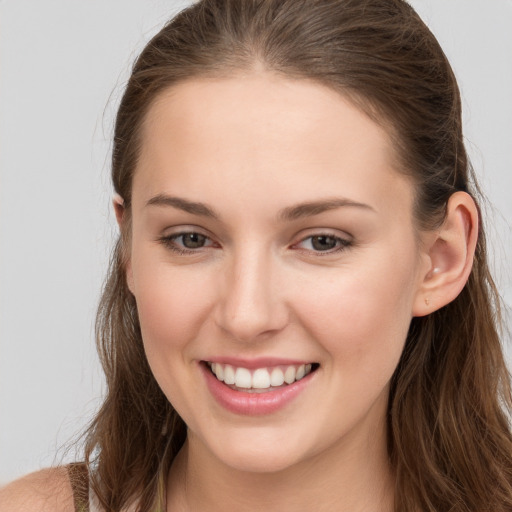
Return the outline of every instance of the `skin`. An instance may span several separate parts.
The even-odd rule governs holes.
[[[144,126],[141,153],[133,184],[130,255],[126,270],[128,284],[136,299],[146,353],[157,381],[189,427],[187,441],[171,468],[167,481],[168,511],[293,511],[385,512],[393,509],[393,475],[386,452],[386,414],[390,379],[398,362],[412,317],[429,314],[457,297],[469,276],[478,230],[478,213],[470,196],[458,191],[449,200],[444,225],[434,232],[417,232],[412,213],[414,187],[397,169],[394,151],[387,133],[340,95],[316,83],[290,80],[261,72],[223,79],[187,81],[163,93],[150,108]],[[207,387],[198,361],[230,356],[291,358],[320,364],[301,394],[279,411],[259,416],[246,416],[227,411],[214,400]],[[15,512],[28,509],[73,511],[72,498],[65,469],[51,469],[23,478],[0,490],[0,508]],[[172,196],[209,206],[216,218],[167,204],[148,204],[154,197]],[[351,204],[291,218],[282,214],[300,205],[341,199]],[[183,232],[195,232],[205,236],[205,246],[182,253]],[[334,248],[320,252],[312,236],[328,235]],[[119,224],[128,219],[121,200],[114,203]]]
[[[392,479],[385,448],[386,431],[385,418],[390,379],[400,357],[423,279],[431,268],[431,261],[420,249],[412,215],[414,188],[395,168],[393,148],[384,130],[335,92],[314,83],[288,80],[265,74],[217,80],[200,80],[177,85],[155,101],[145,122],[141,155],[133,183],[131,257],[127,275],[130,289],[136,297],[146,353],[157,381],[189,427],[188,441],[170,476],[171,494],[181,509],[200,510],[207,502],[209,511],[243,505],[244,510],[272,509],[317,510],[385,510],[390,507]],[[221,356],[255,357],[290,357],[321,364],[303,393],[279,412],[261,417],[249,417],[226,411],[214,400],[206,386],[197,362]],[[296,219],[280,220],[280,213],[299,204],[335,199],[342,198],[365,205],[340,207]],[[171,205],[147,205],[152,198],[164,195],[202,203],[215,212],[216,218],[190,213]],[[171,248],[183,248],[182,237],[165,244],[161,238],[192,231],[207,236],[206,246],[182,255]],[[342,251],[315,252],[310,236],[325,234],[350,242]],[[319,502],[318,483],[324,491]]]
[[[41,512],[73,512],[74,510],[72,491],[67,472],[65,468],[53,468],[42,470],[23,477],[15,481],[0,489],[0,510],[8,512],[25,512],[31,510]]]

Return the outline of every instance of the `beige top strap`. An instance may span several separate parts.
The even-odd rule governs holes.
[[[73,496],[75,512],[89,512],[89,476],[87,467],[85,463],[71,463],[67,468],[70,482],[73,492]]]

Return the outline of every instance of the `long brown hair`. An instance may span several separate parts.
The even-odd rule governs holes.
[[[416,189],[415,216],[418,229],[433,229],[443,222],[447,200],[455,191],[468,191],[476,200],[479,195],[463,144],[460,96],[454,74],[438,42],[411,7],[404,0],[203,0],[182,11],[149,42],[135,63],[116,118],[111,175],[116,192],[124,198],[126,222],[114,252],[97,317],[97,343],[108,383],[104,404],[89,428],[85,455],[93,473],[93,486],[105,510],[116,511],[136,501],[140,512],[156,509],[161,475],[165,475],[186,437],[186,427],[155,381],[144,354],[135,300],[127,288],[124,269],[129,244],[131,188],[140,148],[140,129],[150,106],[162,91],[181,81],[207,76],[227,76],[259,67],[288,78],[313,80],[339,92],[378,122],[389,128],[403,172],[413,178]],[[510,382],[498,335],[499,299],[486,262],[485,234],[481,227],[472,273],[463,291],[452,303],[425,318],[413,318],[403,354],[393,377],[389,400],[388,450],[396,476],[395,511],[503,512],[512,510],[512,442],[507,413],[512,407]]]

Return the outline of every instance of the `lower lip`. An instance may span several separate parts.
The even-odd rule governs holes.
[[[214,376],[205,363],[199,363],[207,384],[209,390],[219,404],[229,411],[241,415],[263,415],[273,413],[283,408],[297,397],[308,385],[311,381],[315,372],[309,374],[300,380],[280,388],[271,391],[259,393],[251,393],[235,390],[229,387]]]

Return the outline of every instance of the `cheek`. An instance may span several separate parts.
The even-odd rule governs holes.
[[[145,264],[135,268],[138,272],[134,272],[137,307],[145,352],[152,372],[160,387],[169,400],[184,418],[194,418],[193,400],[189,396],[197,384],[193,379],[194,373],[190,371],[194,361],[192,356],[197,339],[208,315],[210,301],[208,296],[206,283],[188,272],[153,261],[149,264]]]
[[[152,255],[145,258],[143,254],[134,258],[133,263],[134,290],[145,349],[152,366],[169,364],[176,360],[176,351],[184,351],[198,335],[199,330],[203,327],[213,301],[211,289],[205,279],[204,273],[192,271],[183,267],[173,267],[164,261],[160,261]]]
[[[296,305],[307,329],[323,348],[332,365],[345,367],[344,376],[347,372],[374,378],[380,372],[386,379],[393,372],[402,352],[410,323],[414,291],[414,267],[410,265],[404,267],[412,270],[408,272],[390,272],[389,268],[396,268],[396,263],[387,265],[385,259],[380,259],[376,265],[363,265],[359,268],[340,269],[335,278],[322,281],[323,285],[319,288],[318,281],[310,283],[302,289],[310,289],[309,294],[302,293]]]

